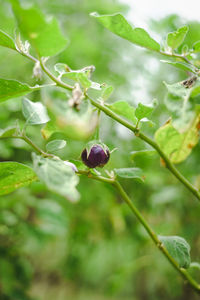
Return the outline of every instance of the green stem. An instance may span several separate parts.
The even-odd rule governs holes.
[[[87,176],[90,178],[103,182],[112,184],[116,188],[123,199],[125,201],[141,224],[145,229],[152,240],[163,254],[168,260],[171,264],[191,286],[196,292],[200,294],[200,285],[189,275],[185,269],[179,267],[176,261],[173,259],[156,234],[132,202],[127,194],[118,181],[113,178],[105,178],[107,177],[93,175],[90,171],[83,171],[79,170],[78,174]],[[132,131],[137,136],[152,146],[158,152],[165,162],[167,167],[200,201],[200,195],[196,189],[185,179],[173,165],[155,142],[151,139],[143,134],[139,132],[139,129],[123,119],[109,109],[104,105],[97,102],[88,96],[87,96],[93,105],[106,114]],[[64,83],[54,76],[45,66],[41,60],[40,65],[43,70],[57,85],[66,89],[72,89],[74,88]],[[46,156],[53,156],[44,152],[36,145],[26,136],[19,137],[25,141],[40,154]],[[177,57],[189,62],[186,57],[177,55],[172,55],[165,53],[160,52],[161,54],[169,56]],[[28,54],[20,53],[35,62],[38,60]]]
[[[177,179],[189,190],[194,194],[196,198],[200,201],[200,194],[197,188],[192,185],[176,168],[171,162],[167,156],[161,149],[156,142],[138,130],[138,128],[127,121],[112,111],[105,105],[92,99],[92,98],[87,95],[88,98],[93,105],[102,111],[107,115],[133,132],[136,136],[144,141],[153,147],[164,161],[166,165],[166,166]]]
[[[53,75],[46,67],[42,61],[41,59],[40,61],[40,65],[42,69],[51,79],[53,81],[57,84],[57,86],[61,87],[68,90],[72,90],[73,88],[73,86],[71,86],[65,83]]]
[[[163,55],[170,57],[172,57],[176,58],[181,59],[190,64],[193,65],[190,61],[191,60],[187,59],[187,57],[183,55],[172,53],[168,53],[163,51],[159,51],[160,54]]]
[[[139,138],[143,140],[154,148],[159,154],[165,162],[166,166],[171,172],[186,188],[200,201],[200,194],[197,188],[190,183],[178,170],[172,163],[165,154],[160,148],[157,143],[142,133],[140,132],[138,135]]]
[[[44,152],[42,149],[41,149],[34,143],[33,142],[31,139],[24,134],[22,135],[11,136],[13,137],[11,138],[16,138],[24,140],[27,144],[29,144],[36,152],[45,157],[54,157],[54,155],[49,153]]]
[[[196,188],[180,173],[170,161],[163,151],[160,148],[153,140],[142,133],[140,132],[138,128],[122,118],[120,116],[113,112],[107,107],[103,104],[94,100],[90,97],[86,95],[92,104],[96,107],[101,111],[102,111],[110,117],[129,129],[138,137],[143,140],[154,148],[159,154],[164,161],[166,165],[166,166],[177,179],[189,190],[194,194],[196,198],[200,201],[200,194],[197,188]],[[53,75],[45,66],[43,62],[40,59],[40,63],[41,67],[46,74],[59,86],[65,89],[71,90],[74,88],[64,83]],[[170,54],[160,51],[159,53],[163,55],[179,58],[184,60],[188,63],[188,59],[185,56],[177,54]],[[30,55],[25,53],[20,52],[18,52],[34,62],[37,62],[38,60]]]
[[[174,268],[175,270],[179,272],[184,279],[189,283],[196,292],[200,294],[200,285],[189,275],[185,269],[179,267],[178,263],[177,263],[169,253],[162,243],[159,239],[157,235],[153,230],[146,220],[144,218],[136,207],[131,200],[121,185],[118,181],[115,181],[113,185],[114,185],[123,199],[129,207],[136,217],[140,223],[145,229],[150,237],[157,247],[163,254]]]
[[[155,233],[148,224],[144,218],[138,210],[134,205],[125,191],[122,187],[120,183],[119,182],[115,180],[113,184],[116,188],[123,199],[127,204],[130,208],[131,210],[142,225],[145,229],[151,238],[153,240],[155,244],[160,246],[162,244],[159,240],[156,234]]]
[[[100,118],[101,110],[98,109],[97,114],[98,119],[97,124],[96,132],[95,137],[96,135],[96,140],[99,140],[100,136]]]
[[[19,51],[18,51],[19,53],[30,60],[35,63],[39,62],[40,64],[41,69],[45,72],[48,77],[58,85],[56,86],[59,86],[63,88],[68,90],[72,90],[73,88],[73,86],[71,86],[63,82],[52,74],[46,67],[44,63],[43,64],[42,59],[39,60],[34,57],[31,55],[30,54]]]
[[[114,183],[114,179],[101,176],[98,176],[93,174],[89,171],[79,170],[77,173],[81,175],[85,175],[89,178],[90,178],[103,182],[112,184]]]
[[[131,210],[140,223],[144,228],[154,243],[157,247],[167,259],[173,267],[188,283],[199,295],[200,293],[200,286],[190,275],[185,269],[179,267],[178,263],[177,263],[164,246],[162,242],[159,239],[157,235],[145,219],[137,208],[133,203],[130,198],[121,185],[116,179],[112,178],[108,178],[101,176],[97,176],[93,175],[90,171],[83,171],[79,170],[77,173],[81,175],[85,175],[90,178],[96,180],[112,184],[117,190],[121,196],[123,200],[124,200]]]
[[[19,50],[17,50],[18,53],[32,61],[32,62],[37,63],[38,61],[36,58],[29,54],[21,51]]]

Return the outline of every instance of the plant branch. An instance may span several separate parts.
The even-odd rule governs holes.
[[[173,267],[188,283],[199,295],[200,293],[200,284],[197,283],[185,269],[179,267],[178,263],[177,263],[164,246],[162,242],[159,239],[157,235],[145,219],[137,208],[133,203],[130,198],[121,185],[116,179],[112,178],[108,178],[101,176],[97,176],[93,175],[90,171],[83,171],[79,170],[77,173],[81,175],[85,175],[89,178],[103,182],[109,183],[113,185],[131,210],[140,223],[144,228],[154,243],[157,247],[167,259]]]
[[[100,120],[101,110],[98,109],[97,112],[97,118],[98,118],[96,130],[95,137],[96,140],[99,140],[100,138]]]
[[[17,50],[18,52],[19,53],[30,60],[35,63],[37,63],[39,62],[41,68],[51,80],[55,82],[57,86],[61,87],[68,90],[72,90],[73,88],[73,86],[71,86],[63,82],[52,74],[46,67],[43,61],[42,60],[42,59],[39,60],[34,57],[28,53],[27,53]]]
[[[115,187],[121,196],[150,237],[157,247],[163,254],[174,268],[190,285],[196,292],[200,294],[200,286],[190,275],[185,269],[179,267],[178,263],[172,257],[159,239],[157,235],[133,203],[121,185],[116,179],[112,178],[103,177],[103,176],[94,175],[89,171],[85,171],[79,170],[76,174],[85,175],[90,178],[103,182],[111,184]],[[178,171],[165,154],[160,148],[155,141],[140,132],[138,128],[119,116],[115,113],[111,111],[108,107],[101,103],[94,100],[87,95],[86,95],[92,104],[107,115],[130,130],[138,137],[143,140],[154,148],[159,154],[164,161],[167,167],[174,175],[179,181],[183,183],[188,190],[190,190],[200,201],[200,194],[196,188]],[[17,51],[22,55],[26,57],[35,63],[39,63],[41,68],[51,80],[55,82],[57,86],[61,87],[68,90],[73,90],[73,86],[71,86],[63,82],[52,74],[45,65],[42,59],[39,60],[27,53]],[[52,157],[54,155],[46,153],[42,150],[36,145],[25,135],[19,136],[12,136],[16,138],[20,138],[30,145],[33,149],[43,156],[47,156]],[[192,64],[187,58],[186,56],[181,55],[172,53],[172,54],[161,51],[158,52],[163,55],[180,59],[190,64]]]
[[[93,105],[102,111],[107,115],[130,130],[139,138],[141,139],[153,147],[164,161],[166,165],[166,169],[167,167],[175,177],[189,190],[194,194],[196,198],[200,201],[200,194],[197,188],[192,185],[177,169],[171,162],[167,156],[161,149],[155,141],[147,136],[141,132],[140,132],[138,128],[119,116],[102,103],[98,102],[87,95],[88,98]]]
[[[178,58],[185,61],[186,62],[192,65],[193,65],[189,59],[187,59],[187,57],[183,55],[172,53],[168,53],[163,51],[159,51],[160,54],[163,55],[170,57]]]
[[[109,178],[97,175],[92,174],[89,169],[88,171],[82,170],[77,170],[79,171],[75,173],[82,175],[86,175],[89,179],[90,178],[103,182],[112,184],[116,181],[112,178]]]
[[[188,283],[199,295],[200,293],[200,286],[190,275],[185,269],[179,267],[178,263],[172,257],[159,239],[157,235],[145,219],[137,208],[133,203],[119,182],[114,178],[109,178],[92,174],[90,171],[79,170],[76,174],[85,175],[89,178],[103,182],[111,184],[114,186],[140,223],[144,228],[154,243],[157,247],[167,259],[173,267]],[[154,148],[165,162],[166,166],[174,175],[177,179],[181,182],[200,200],[200,194],[196,188],[176,169],[165,154],[160,148],[155,141],[140,132],[138,128],[119,116],[115,113],[111,111],[108,107],[101,103],[94,100],[90,97],[86,95],[92,104],[107,115],[124,126],[130,130],[138,137],[143,140]],[[45,67],[44,63],[40,59],[40,65],[43,70],[56,84],[56,85],[66,89],[72,90],[74,88],[67,85],[57,78]],[[44,156],[54,156],[51,154],[46,153],[42,150],[29,139],[25,134],[21,136],[16,136],[16,138],[21,138],[26,142],[35,150],[40,154]],[[181,55],[164,53],[165,52],[159,52],[161,54],[182,59],[190,63],[186,57]],[[19,52],[24,56],[36,63],[38,60],[31,56],[31,55]]]
[[[87,95],[86,95],[92,104],[96,107],[101,111],[102,111],[110,117],[123,125],[133,132],[136,136],[143,140],[154,148],[165,162],[166,166],[171,172],[187,189],[191,191],[200,202],[200,194],[197,188],[192,185],[175,167],[164,153],[157,144],[156,142],[147,136],[140,132],[138,128],[119,116],[102,103],[96,101]],[[42,61],[41,59],[40,61],[40,65],[43,70],[56,84],[56,85],[68,90],[72,90],[73,88],[74,87],[68,85],[57,78],[48,70]],[[160,51],[160,55],[161,54],[182,59],[188,62],[188,60],[185,56],[177,54],[169,54],[165,52]],[[21,54],[34,62],[38,62],[38,60],[29,54],[25,53],[19,52]]]
[[[138,220],[145,229],[152,240],[158,248],[168,260],[171,264],[192,287],[194,290],[200,294],[200,286],[188,273],[185,269],[179,267],[176,261],[171,256],[167,250],[163,245],[156,234],[144,218],[136,207],[132,202],[128,195],[123,188],[119,182],[114,178],[109,178],[102,176],[93,174],[89,171],[80,170],[76,173],[81,175],[85,175],[89,178],[103,182],[111,184],[116,188],[123,199],[127,204]],[[25,135],[22,135],[18,136],[13,136],[13,138],[19,138],[23,140],[31,146],[34,150],[40,154],[45,157],[53,157],[53,155],[51,154],[46,153],[42,150],[35,144]]]
[[[54,157],[54,155],[49,153],[44,152],[42,149],[41,149],[34,143],[33,142],[31,139],[24,134],[20,134],[22,135],[14,135],[10,138],[17,138],[23,140],[33,148],[36,152],[45,157]]]
[[[39,61],[37,59],[28,53],[26,53],[20,50],[17,50],[18,53],[32,61],[32,62],[36,63]]]
[[[114,184],[118,191],[121,196],[126,203],[134,214],[138,220],[145,229],[150,237],[157,247],[163,254],[174,268],[175,270],[179,272],[184,279],[189,283],[196,292],[200,294],[200,286],[188,273],[185,269],[179,267],[178,263],[172,257],[159,239],[157,235],[153,230],[151,227],[144,218],[136,207],[131,200],[121,185],[118,181],[115,181]]]
[[[71,86],[65,83],[53,75],[48,69],[42,61],[40,58],[40,65],[42,69],[48,76],[49,77],[53,80],[51,81],[54,81],[57,85],[58,86],[68,90],[73,90],[73,86]]]

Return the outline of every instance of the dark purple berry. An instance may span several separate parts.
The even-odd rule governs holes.
[[[81,155],[82,160],[86,166],[87,166],[90,168],[103,167],[108,161],[110,157],[110,154],[108,149],[104,149],[101,145],[96,144],[92,146],[88,155],[87,149],[84,149]]]

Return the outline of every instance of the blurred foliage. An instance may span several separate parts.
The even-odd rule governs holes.
[[[78,189],[82,199],[76,204],[72,204],[50,192],[40,183],[33,183],[29,188],[24,187],[9,195],[0,197],[0,298],[4,300],[55,299],[60,300],[69,299],[78,300],[137,299],[160,300],[197,299],[196,295],[185,285],[167,262],[152,244],[144,231],[111,186],[81,177]],[[164,102],[166,91],[162,81],[172,83],[185,79],[185,72],[159,62],[160,56],[135,47],[107,31],[88,15],[95,10],[102,14],[119,12],[126,13],[129,8],[115,1],[109,0],[61,0],[53,1],[47,0],[23,1],[25,6],[36,2],[45,14],[54,16],[60,21],[64,35],[70,40],[69,47],[50,61],[66,63],[73,69],[79,69],[89,65],[95,65],[96,69],[94,77],[97,82],[105,82],[114,86],[115,90],[111,98],[115,100],[126,100],[131,104],[136,104],[140,101],[151,104],[153,97],[157,98],[159,104],[152,116],[155,126],[151,127],[148,122],[143,124],[143,129],[150,135],[170,117]],[[103,140],[111,149],[118,148],[112,155],[108,165],[108,169],[133,166],[143,168],[146,178],[144,184],[130,179],[123,179],[122,182],[128,193],[159,235],[183,235],[192,247],[191,255],[197,262],[200,258],[199,216],[200,212],[199,204],[194,201],[193,197],[160,163],[158,155],[131,157],[131,151],[150,149],[144,143],[137,139],[126,129],[102,115],[100,132]],[[33,64],[11,50],[0,48],[1,77],[14,79],[34,85],[38,82],[32,76]],[[30,165],[30,147],[20,140],[0,140],[0,161],[16,161]],[[24,122],[21,110],[21,97],[1,104],[0,117],[1,128],[12,125],[17,118],[20,123]],[[187,160],[179,165],[181,172],[191,181],[196,178],[196,184],[200,185],[199,145],[197,145]],[[149,22],[151,29],[163,36],[185,23],[177,16],[169,16],[162,20]],[[0,0],[0,28],[14,37],[15,22],[8,1]],[[59,154],[62,159],[78,159],[86,142],[67,138],[67,148],[59,150]],[[45,102],[53,100],[62,102],[63,92],[52,90],[36,92],[30,97]],[[190,30],[185,42],[191,45],[199,34],[200,23],[190,22]],[[38,134],[41,125],[28,128],[29,135],[43,148],[44,140]],[[194,276],[199,276],[199,270],[193,270]]]

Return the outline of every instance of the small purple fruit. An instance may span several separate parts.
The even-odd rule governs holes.
[[[88,154],[88,150],[85,148],[82,153],[81,156],[83,163],[90,168],[103,167],[108,161],[110,157],[110,153],[108,148],[97,144],[95,144],[90,148],[90,152]]]

